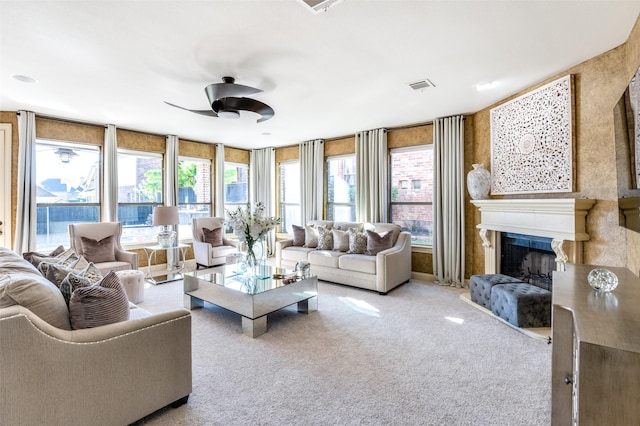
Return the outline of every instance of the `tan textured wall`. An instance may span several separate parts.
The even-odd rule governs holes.
[[[196,142],[185,140],[180,139],[178,146],[180,156],[185,156],[189,157],[198,158],[210,159],[215,164],[215,144],[209,144],[200,142]]]
[[[238,163],[245,164],[249,164],[250,160],[250,154],[248,150],[239,149],[235,148],[227,147],[225,146],[224,152],[225,156],[225,161]]]
[[[133,150],[152,152],[165,154],[166,149],[166,136],[157,135],[121,129],[117,129],[117,142],[118,148]]]
[[[490,165],[490,132],[489,111],[494,107],[568,74],[574,75],[575,111],[575,147],[576,189],[575,193],[506,196],[492,198],[589,198],[598,200],[589,213],[586,227],[591,239],[584,243],[583,258],[584,263],[614,266],[629,266],[637,275],[640,262],[637,249],[640,238],[619,226],[619,212],[617,204],[617,184],[614,124],[614,107],[640,62],[640,30],[637,22],[626,44],[597,56],[541,82],[474,114],[475,127],[473,153],[473,162]],[[484,257],[480,239],[476,231],[471,248],[473,252],[473,273],[484,273]],[[480,223],[480,217],[476,210],[473,216],[474,225]],[[629,240],[633,240],[634,249],[629,249]],[[471,210],[476,208],[469,204]]]

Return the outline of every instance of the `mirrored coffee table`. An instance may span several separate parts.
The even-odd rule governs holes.
[[[207,302],[241,315],[243,334],[256,338],[267,331],[267,315],[290,305],[297,304],[298,312],[307,313],[317,310],[317,276],[297,277],[294,272],[266,265],[260,267],[256,275],[243,273],[238,263],[184,273],[184,306],[188,309],[201,308]]]

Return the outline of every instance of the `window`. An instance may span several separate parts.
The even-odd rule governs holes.
[[[403,230],[411,232],[413,245],[432,246],[433,214],[432,204],[433,196],[433,156],[432,145],[422,145],[415,147],[392,149],[390,153],[390,216],[392,222],[402,227]],[[412,181],[410,188],[407,182]]]
[[[249,168],[248,164],[225,162],[224,169],[224,203],[225,211],[229,211],[234,210],[238,207],[246,208],[249,198],[249,190],[248,186]],[[232,233],[233,229],[227,224],[225,233]]]
[[[300,163],[296,161],[294,162],[280,163],[279,170],[279,195],[280,205],[279,203],[281,221],[280,230],[285,233],[293,233],[292,224],[300,225],[301,216],[300,203]]]
[[[161,154],[123,150],[118,150],[118,220],[123,223],[123,234],[120,242],[138,243],[155,241],[157,232],[153,226],[153,208],[163,204],[162,194],[163,190],[163,158]]]
[[[211,161],[207,159],[180,157],[178,165],[178,189],[179,225],[178,234],[180,239],[191,238],[192,234],[191,229],[191,223],[193,218],[202,217],[212,217],[211,200]]]
[[[355,155],[343,156],[331,157],[327,159],[327,220],[352,222],[355,221],[355,196],[356,192]]]
[[[69,242],[68,224],[82,222],[99,222],[100,204],[100,168],[100,148],[89,145],[40,140],[36,140],[36,202],[37,206],[36,217],[36,245],[38,250],[54,248],[61,244],[68,248]]]

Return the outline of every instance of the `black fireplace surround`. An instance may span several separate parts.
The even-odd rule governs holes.
[[[501,235],[501,242],[500,273],[506,275],[516,278],[533,285],[551,291],[552,289],[552,272],[556,269],[555,254],[552,248],[551,243],[552,239],[543,237],[504,232]]]

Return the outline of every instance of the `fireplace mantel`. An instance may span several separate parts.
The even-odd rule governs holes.
[[[586,229],[586,216],[590,208],[595,204],[595,200],[587,199],[557,199],[496,199],[474,200],[470,201],[480,210],[482,220],[478,226],[485,251],[485,273],[495,273],[499,268],[499,248],[497,244],[496,232],[507,232],[551,238],[553,248],[555,253],[558,270],[564,270],[564,264],[569,260],[573,263],[581,263],[581,242],[589,239]],[[572,241],[571,247],[566,252],[563,246],[565,241]]]

